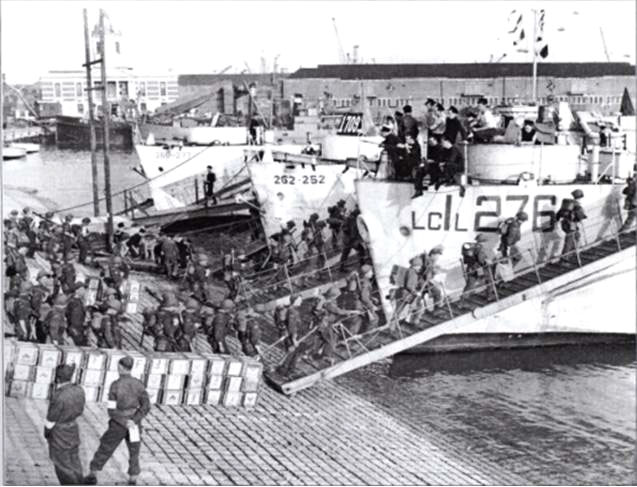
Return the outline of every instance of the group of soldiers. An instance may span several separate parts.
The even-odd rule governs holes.
[[[357,220],[360,213],[358,206],[348,211],[345,200],[340,199],[335,205],[328,207],[328,215],[327,219],[321,219],[318,213],[312,213],[307,220],[303,222],[303,228],[298,242],[294,237],[295,223],[291,221],[272,237],[277,243],[274,254],[274,261],[279,265],[291,266],[299,262],[316,256],[316,269],[323,269],[326,263],[326,255],[328,251],[341,253],[340,264],[340,272],[346,272],[347,260],[352,250],[356,250],[360,266],[364,265],[367,253],[358,228]]]

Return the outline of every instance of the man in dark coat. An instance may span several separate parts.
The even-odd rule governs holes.
[[[574,199],[566,199],[562,202],[562,206],[555,216],[560,222],[561,227],[565,234],[565,238],[562,253],[562,258],[566,261],[577,262],[577,256],[573,255],[579,245],[581,235],[580,230],[583,221],[587,216],[579,201],[583,198],[584,194],[581,189],[574,189],[571,194]]]
[[[85,286],[82,282],[77,282],[75,285],[75,290],[73,296],[68,300],[66,308],[66,317],[68,325],[67,333],[76,346],[85,346],[86,344],[85,328],[86,316],[86,311],[84,303],[86,291]]]
[[[85,403],[85,394],[83,389],[80,385],[72,384],[71,380],[75,369],[74,365],[64,365],[57,366],[55,379],[56,388],[52,395],[48,409],[44,431],[44,435],[49,445],[49,456],[53,463],[57,477],[61,485],[81,485],[83,478],[82,467],[79,456],[79,447],[80,443],[79,428],[76,420],[83,414]]]
[[[97,481],[97,474],[111,457],[121,442],[125,440],[129,452],[128,485],[135,485],[141,470],[139,462],[139,456],[141,444],[141,420],[150,412],[151,406],[148,394],[142,382],[130,375],[134,362],[131,357],[127,356],[120,359],[118,366],[119,378],[111,384],[108,396],[107,408],[110,419],[107,430],[100,439],[100,444],[90,464],[90,474],[83,480],[87,485],[95,485]]]
[[[521,254],[516,244],[521,240],[521,224],[529,219],[526,212],[521,211],[516,214],[515,218],[508,218],[502,225],[500,233],[500,244],[499,249],[503,257],[511,257],[511,261],[513,266],[517,265],[522,258]]]
[[[365,254],[365,250],[363,245],[363,241],[358,229],[357,218],[360,213],[359,207],[355,207],[347,218],[343,230],[344,245],[340,260],[340,271],[345,273],[346,260],[347,260],[352,249],[356,249],[360,265],[364,265]]]
[[[213,204],[217,204],[217,199],[214,193],[214,185],[216,181],[216,176],[213,171],[212,166],[207,166],[207,172],[204,185],[205,189],[206,205],[211,198],[213,203]]]

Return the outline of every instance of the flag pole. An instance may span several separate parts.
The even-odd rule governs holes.
[[[533,63],[532,86],[532,102],[536,104],[537,94],[537,10],[533,9],[534,16],[533,31],[532,47],[533,57]]]

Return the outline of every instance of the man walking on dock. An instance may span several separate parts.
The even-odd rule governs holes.
[[[107,431],[103,435],[100,440],[100,444],[90,464],[90,473],[83,481],[88,485],[95,485],[97,481],[97,474],[111,457],[121,442],[125,439],[129,453],[128,485],[135,485],[141,470],[139,462],[139,456],[141,444],[141,421],[150,411],[151,407],[148,394],[142,382],[130,375],[134,362],[131,357],[126,356],[121,359],[118,364],[119,377],[110,387],[107,406],[110,419]]]
[[[53,463],[57,477],[61,485],[81,485],[83,478],[82,467],[79,456],[79,447],[80,443],[79,428],[76,420],[83,414],[85,403],[85,394],[82,386],[71,383],[75,369],[74,365],[63,364],[57,367],[55,376],[56,388],[50,400],[44,430],[44,434],[49,446],[49,456]]]

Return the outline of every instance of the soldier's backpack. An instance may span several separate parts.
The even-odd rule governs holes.
[[[567,233],[572,231],[574,226],[575,218],[575,200],[568,198],[564,198],[561,203],[560,209],[557,211],[556,217],[560,222],[562,230]]]
[[[510,225],[513,221],[513,218],[508,218],[498,223],[497,230],[498,234],[502,236],[507,235]]]
[[[465,265],[470,266],[477,264],[477,244],[474,242],[467,242],[462,245],[461,250],[462,258]]]

